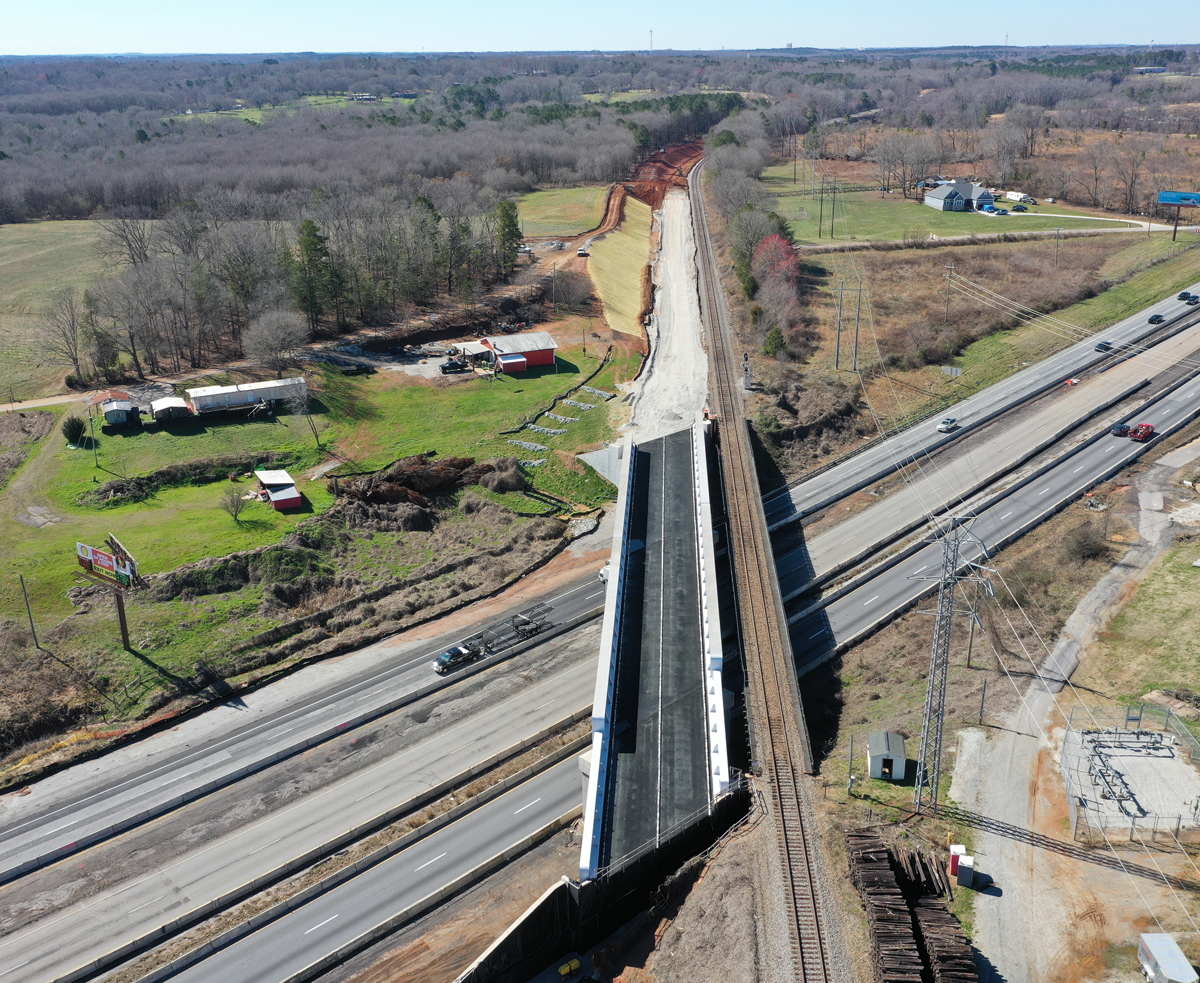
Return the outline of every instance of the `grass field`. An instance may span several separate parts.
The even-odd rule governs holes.
[[[35,396],[48,390],[62,391],[62,382],[71,367],[51,364],[37,352],[33,344],[39,314],[59,289],[68,288],[81,290],[106,272],[99,253],[97,223],[89,221],[49,221],[0,226],[0,399],[9,400],[10,390],[18,400]]]
[[[1094,216],[1079,209],[1055,205],[1035,205],[1025,214],[1015,213],[994,218],[978,213],[939,212],[913,200],[894,194],[885,195],[872,191],[839,195],[835,204],[831,196],[825,199],[823,217],[819,198],[776,197],[773,207],[788,223],[799,243],[811,244],[861,240],[879,241],[904,239],[905,233],[930,233],[940,236],[1052,230],[1056,228],[1130,228],[1132,223],[1116,218]],[[792,184],[791,165],[780,165],[764,171],[763,184],[771,193],[780,194],[804,186]],[[1039,212],[1079,217],[1056,218]],[[831,214],[833,218],[834,239],[830,239]],[[823,238],[818,236],[818,226],[823,230]]]
[[[1200,543],[1191,535],[1176,544],[1141,582],[1132,598],[1099,636],[1094,658],[1085,659],[1080,668],[1079,685],[1098,688],[1109,698],[1120,701],[1137,701],[1152,689],[1200,689],[1200,656],[1195,643],[1200,627],[1200,609],[1195,602],[1200,583],[1200,570],[1191,565],[1200,554]]]
[[[615,103],[636,101],[650,98],[654,98],[654,89],[633,89],[625,92],[615,92],[607,96],[603,93],[588,93],[583,96],[584,100],[590,102],[602,102]]]
[[[652,212],[649,206],[631,197],[626,199],[624,221],[618,230],[594,241],[590,247],[589,272],[604,305],[606,319],[613,330],[637,337],[645,337],[639,318],[642,302],[642,276],[649,259],[649,240]]]
[[[521,226],[525,236],[563,236],[576,235],[598,226],[603,217],[608,193],[608,185],[535,191],[522,196],[518,202]]]

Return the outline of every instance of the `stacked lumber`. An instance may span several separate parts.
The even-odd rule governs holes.
[[[868,927],[875,952],[876,978],[879,983],[920,983],[926,978],[923,974],[924,966],[918,946],[911,912],[897,881],[888,851],[876,833],[847,832],[847,844],[852,879],[863,898],[866,910]]]
[[[921,851],[901,849],[893,853],[900,875],[902,885],[909,896],[917,895],[952,896],[952,891],[945,865]]]
[[[935,983],[977,983],[978,979],[973,950],[966,938],[956,917],[949,911],[943,898],[926,896],[916,900],[915,912],[932,968]]]

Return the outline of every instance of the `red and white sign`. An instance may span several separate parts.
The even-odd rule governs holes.
[[[132,586],[132,569],[112,554],[77,542],[77,557],[79,565],[96,577],[124,587]]]

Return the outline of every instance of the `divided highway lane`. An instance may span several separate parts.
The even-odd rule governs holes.
[[[0,982],[43,983],[61,978],[91,964],[124,945],[151,936],[162,927],[202,911],[209,902],[224,897],[420,793],[451,778],[532,734],[591,704],[597,660],[590,657],[522,689],[506,700],[465,718],[394,754],[301,798],[279,810],[193,850],[157,870],[99,892],[0,939]]]
[[[578,807],[583,799],[578,757],[571,757],[367,871],[171,978],[180,983],[282,983],[416,902],[424,898]]]
[[[1160,314],[1169,322],[1196,311],[1173,297],[1157,303],[1092,336],[981,391],[948,409],[945,415],[957,417],[961,428],[950,434],[937,433],[935,420],[925,421],[869,448],[820,474],[764,499],[768,527],[772,531],[802,518],[896,470],[926,452],[960,438],[975,427],[1053,385],[1078,374],[1111,355],[1095,352],[1095,345],[1102,339],[1119,346],[1133,344],[1164,327],[1147,323],[1150,316]],[[1200,282],[1187,289],[1200,293]]]
[[[912,578],[938,576],[943,545],[937,540],[823,608],[803,614],[792,624],[792,637],[799,674],[806,673],[865,636],[935,588],[931,583]],[[1051,469],[978,511],[971,530],[992,552],[1018,537],[1057,510],[1138,457],[1152,445],[1114,437],[1106,433],[1062,459]],[[1152,423],[1160,435],[1179,429],[1200,414],[1200,379],[1192,379],[1151,406],[1137,410],[1130,421]],[[964,551],[964,559],[973,559],[978,552]]]
[[[1158,390],[1165,388],[1164,382],[1188,375],[1197,364],[1200,324],[1181,331],[1178,335],[1068,389],[1022,419],[1019,426],[999,424],[986,427],[963,443],[920,465],[921,472],[867,508],[789,550],[784,547],[785,539],[776,544],[776,564],[785,603],[885,546],[907,532],[923,525],[929,516],[954,507],[1046,448],[1146,380],[1158,380]]]
[[[392,703],[440,680],[430,665],[435,655],[472,632],[465,630],[421,644],[419,654],[407,652],[388,668],[366,671],[330,692],[317,691],[300,702],[259,714],[216,708],[206,713],[225,713],[230,723],[214,740],[195,719],[179,726],[198,730],[197,746],[187,747],[172,733],[154,735],[32,785],[28,795],[4,797],[0,826],[0,883],[158,816],[258,769],[344,731],[348,722],[384,712]],[[551,622],[561,624],[603,605],[604,587],[592,572],[548,599]],[[530,607],[526,600],[495,621]],[[252,717],[245,723],[236,722],[240,716]],[[446,686],[454,682],[454,674],[446,677]]]

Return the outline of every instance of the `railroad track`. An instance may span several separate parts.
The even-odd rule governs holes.
[[[707,328],[722,446],[722,465],[728,502],[730,543],[743,651],[749,685],[749,697],[755,753],[769,785],[769,799],[774,815],[796,978],[803,983],[823,983],[831,976],[811,841],[812,828],[801,776],[812,771],[812,755],[799,697],[792,654],[743,407],[733,345],[698,178],[703,164],[694,168],[688,178],[696,241],[701,305]]]

